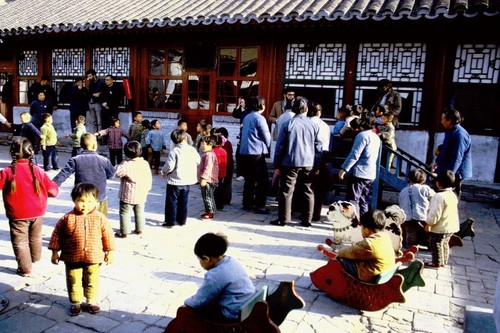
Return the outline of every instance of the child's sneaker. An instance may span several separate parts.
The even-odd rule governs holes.
[[[213,213],[206,213],[201,215],[201,219],[205,220],[210,219],[211,219],[215,216],[214,215]]]
[[[70,310],[70,315],[73,316],[77,316],[81,314],[82,312],[81,305],[77,304],[79,305],[71,305]]]
[[[24,271],[20,269],[17,269],[17,274],[23,277],[30,277],[31,275],[31,271],[29,270]]]
[[[100,312],[100,307],[98,305],[94,304],[89,304],[88,308],[88,312],[91,314],[96,314]]]

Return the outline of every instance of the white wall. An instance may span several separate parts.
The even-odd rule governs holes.
[[[497,158],[499,146],[499,137],[471,135],[472,147],[471,149],[472,153],[472,165],[473,177],[468,181],[481,181],[489,183],[493,183],[495,174]],[[435,147],[442,143],[444,138],[444,133],[437,133],[435,137]]]

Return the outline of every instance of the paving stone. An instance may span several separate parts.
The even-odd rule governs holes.
[[[65,322],[60,322],[43,332],[46,333],[87,333],[96,332],[92,329],[88,329],[71,323]]]
[[[413,323],[413,330],[416,332],[426,332],[439,333],[443,332],[444,328],[444,323],[443,319],[438,317],[420,314],[416,314],[415,319]]]
[[[1,330],[4,332],[19,332],[28,330],[32,333],[41,332],[55,325],[57,322],[39,315],[26,311],[20,311],[14,315],[1,321]]]
[[[130,323],[124,323],[115,327],[108,332],[113,333],[130,333],[143,332],[146,328],[148,326],[143,323],[139,322],[132,322]]]

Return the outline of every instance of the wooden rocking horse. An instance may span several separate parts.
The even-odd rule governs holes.
[[[473,226],[473,225],[475,221],[471,218],[467,218],[465,221],[460,224],[460,228],[459,231],[454,234],[450,239],[449,243],[449,247],[457,246],[462,247],[464,242],[461,240],[467,236],[471,236],[469,237],[473,238],[475,237],[475,232]]]
[[[375,283],[367,283],[359,280],[353,277],[345,271],[341,263],[334,259],[330,259],[326,265],[319,268],[310,274],[312,282],[318,289],[323,291],[329,295],[335,301],[356,309],[366,311],[377,311],[382,309],[394,302],[404,303],[406,301],[403,293],[414,286],[425,286],[425,283],[421,275],[424,265],[422,261],[418,260],[414,260],[405,269],[399,269],[402,263],[398,263],[390,270],[381,274]]]
[[[305,304],[304,300],[295,292],[294,281],[282,281],[276,290],[270,295],[266,297],[267,293],[267,286],[258,291],[251,299],[244,304],[240,310],[240,321],[235,323],[218,323],[199,317],[194,310],[186,306],[182,306],[178,308],[176,317],[167,325],[164,333],[232,333],[236,332],[243,333],[280,333],[279,325],[285,320],[286,316],[291,310],[303,308]]]

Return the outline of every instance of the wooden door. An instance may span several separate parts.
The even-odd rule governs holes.
[[[212,123],[212,116],[215,106],[215,100],[213,82],[212,78],[213,73],[209,72],[197,71],[195,72],[185,72],[183,80],[187,89],[183,89],[183,94],[182,99],[183,103],[182,108],[182,113],[188,124],[188,131],[195,140],[197,134],[196,127],[199,121],[203,119],[209,123]]]

